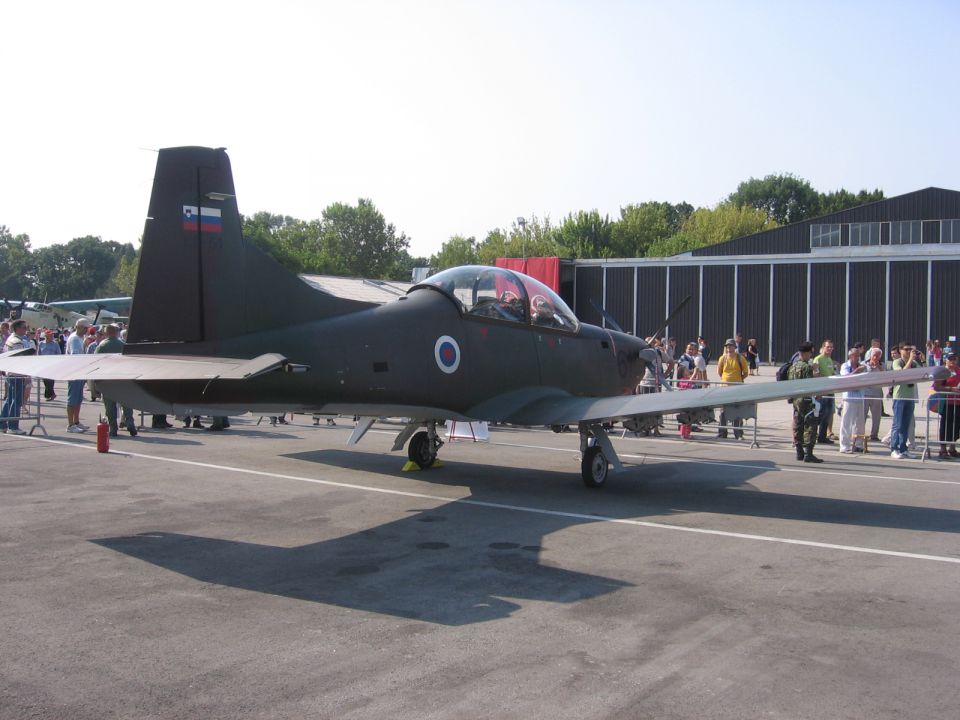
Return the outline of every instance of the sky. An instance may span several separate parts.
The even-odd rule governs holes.
[[[34,249],[88,235],[138,245],[146,213],[158,148],[184,145],[226,147],[231,158],[241,213],[263,211],[311,220],[332,203],[368,198],[411,242],[411,255],[430,256],[453,234],[482,238],[491,230],[534,215],[558,223],[570,212],[595,209],[616,219],[622,206],[651,200],[714,206],[748,178],[788,172],[806,179],[818,190],[881,188],[888,197],[931,186],[958,189],[960,2],[654,2],[485,0],[474,2],[349,1],[118,2],[113,1],[5,3],[0,41],[0,222],[14,234],[28,234]]]

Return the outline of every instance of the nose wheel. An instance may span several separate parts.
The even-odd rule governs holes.
[[[408,445],[408,458],[422,469],[430,468],[436,462],[439,449],[443,444],[435,429],[435,424],[431,423],[426,431],[420,431],[414,434]]]
[[[605,486],[612,465],[614,471],[622,471],[623,467],[603,425],[595,423],[593,424],[581,423],[579,427],[581,458],[581,475],[586,486],[590,488],[601,488]]]

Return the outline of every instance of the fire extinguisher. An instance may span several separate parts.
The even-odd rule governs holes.
[[[101,417],[97,427],[97,451],[100,453],[105,453],[109,452],[109,426],[105,418]]]

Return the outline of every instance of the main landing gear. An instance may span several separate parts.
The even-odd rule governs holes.
[[[428,430],[416,432],[412,437],[408,446],[408,459],[417,464],[422,470],[433,466],[436,461],[439,449],[444,443],[437,433],[435,421],[428,421],[427,426]]]
[[[605,430],[601,424],[591,424],[581,423],[579,427],[581,459],[581,470],[582,478],[586,486],[590,488],[602,488],[605,484],[612,464],[615,473],[621,471],[623,467],[613,447]]]

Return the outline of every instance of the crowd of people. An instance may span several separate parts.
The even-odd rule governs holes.
[[[823,462],[814,453],[814,446],[838,445],[842,454],[865,453],[870,441],[887,445],[893,459],[910,458],[915,446],[914,432],[916,407],[920,401],[915,384],[893,382],[887,397],[893,400],[892,415],[885,413],[883,390],[879,387],[843,392],[839,407],[833,394],[793,398],[793,442],[798,460],[811,463]],[[709,379],[707,370],[711,359],[709,345],[703,337],[689,342],[679,356],[676,338],[647,338],[648,343],[662,352],[663,371],[649,370],[636,390],[639,394],[661,390],[662,382],[672,382],[678,390],[694,390],[709,384],[734,385],[758,374],[759,351],[756,339],[744,340],[740,333],[724,342],[723,351],[717,360],[715,379]],[[960,367],[957,350],[952,341],[943,346],[939,340],[928,340],[925,353],[911,343],[903,340],[891,348],[889,368],[893,371],[928,366],[944,365],[952,374],[934,383],[927,407],[938,416],[939,459],[960,458],[956,445],[960,434]],[[804,342],[783,369],[783,380],[863,374],[888,370],[880,339],[872,339],[869,349],[859,340],[849,348],[842,363],[834,360],[835,346],[831,339],[822,342],[818,353],[812,343]],[[743,439],[742,420],[736,417],[728,423],[726,410],[720,410],[717,438],[728,439],[731,428],[735,440]],[[682,414],[679,418],[679,431],[682,439],[691,440],[693,432],[702,431]],[[881,417],[892,417],[892,430],[884,437],[879,436]],[[834,432],[835,417],[840,417],[838,436]],[[868,417],[870,421],[869,433],[865,428]]]
[[[892,416],[884,412],[882,388],[878,387],[843,392],[839,408],[833,395],[793,398],[793,441],[798,461],[821,463],[813,447],[838,444],[840,454],[866,453],[869,441],[888,444],[893,459],[910,458],[914,442],[914,419],[919,399],[916,384],[893,383],[887,397],[893,400]],[[680,390],[695,390],[708,384],[737,385],[758,374],[759,351],[756,339],[745,340],[739,332],[725,341],[716,363],[715,381],[707,376],[712,354],[705,337],[687,343],[681,354],[676,338],[647,338],[648,343],[659,350],[663,362],[660,368],[649,367],[637,388],[638,393],[658,392],[667,381]],[[960,434],[960,362],[952,341],[943,346],[939,340],[927,340],[925,351],[904,340],[889,350],[891,371],[944,364],[951,375],[934,383],[926,408],[939,415],[939,459],[960,458],[956,445]],[[4,352],[33,348],[41,355],[122,353],[127,331],[120,324],[92,325],[88,319],[78,319],[70,332],[44,328],[31,331],[23,319],[0,322],[0,348]],[[843,363],[834,360],[835,344],[829,339],[823,341],[816,355],[812,342],[801,343],[791,360],[781,368],[785,379],[855,375],[888,370],[881,342],[874,338],[869,348],[857,341],[847,350]],[[25,434],[18,424],[22,409],[29,399],[30,378],[8,373],[4,380],[4,397],[0,412],[0,426],[4,433]],[[67,381],[67,432],[83,433],[91,429],[80,420],[86,380]],[[121,424],[132,437],[138,434],[132,410],[103,395],[103,415],[109,424],[110,436],[117,436]],[[731,430],[735,440],[743,439],[743,420],[720,410],[717,438],[727,439]],[[703,429],[681,413],[678,424],[681,437],[688,440]],[[227,417],[214,417],[206,430],[224,430],[230,426]],[[54,381],[43,379],[44,396],[49,402],[57,398]],[[152,415],[153,429],[173,428],[165,415]],[[892,430],[883,439],[879,436],[881,417],[892,417]],[[181,417],[185,428],[203,428],[199,417]],[[839,437],[834,432],[834,417],[840,416]],[[100,394],[91,387],[92,400]],[[868,417],[871,430],[865,431]]]
[[[31,331],[24,319],[0,322],[0,351],[7,352],[34,348],[39,355],[73,355],[99,353],[121,353],[125,344],[126,330],[122,324],[93,325],[88,319],[79,318],[69,330],[41,328]],[[23,407],[28,402],[31,385],[30,378],[8,373],[4,380],[4,397],[0,412],[0,422],[0,431],[11,434],[26,434],[19,425]],[[110,437],[118,437],[121,424],[132,437],[139,433],[132,409],[100,393],[91,381],[90,394],[92,402],[102,398],[103,408],[102,414],[108,423]],[[91,429],[79,419],[84,399],[86,380],[72,380],[67,382],[66,414],[67,433],[85,433]],[[153,414],[151,420],[152,429],[168,429],[174,427],[163,414]],[[230,428],[227,417],[214,417],[206,429],[215,431]],[[56,400],[55,384],[53,380],[43,379],[45,400]],[[185,427],[201,428],[200,417],[184,417]]]

